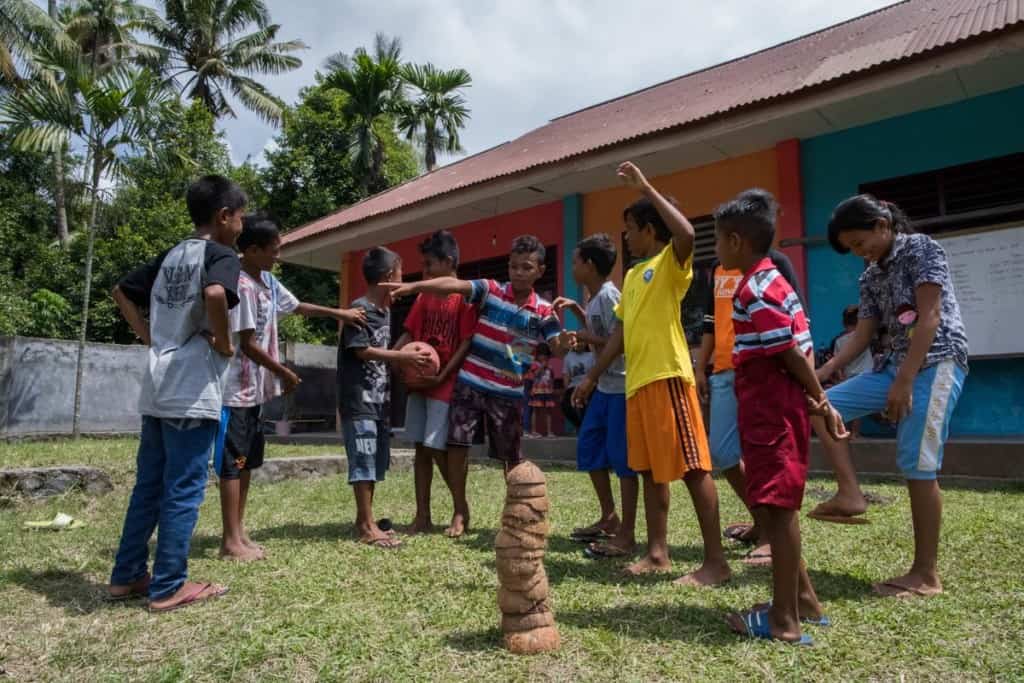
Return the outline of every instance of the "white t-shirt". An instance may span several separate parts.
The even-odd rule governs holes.
[[[586,308],[587,326],[590,332],[600,337],[608,339],[621,323],[614,312],[621,299],[621,291],[610,281],[606,281],[590,301]],[[598,389],[604,394],[620,394],[625,393],[625,365],[624,356],[619,355],[601,376],[598,381]]]
[[[276,361],[280,361],[277,320],[293,312],[300,303],[270,272],[261,272],[261,281],[257,281],[242,269],[239,278],[238,289],[239,305],[230,311],[230,324],[232,333],[237,334],[247,330],[253,330],[256,341],[260,348]],[[230,364],[224,395],[224,404],[233,407],[250,407],[263,404],[281,394],[280,380],[271,372],[261,366],[244,354],[240,343]]]

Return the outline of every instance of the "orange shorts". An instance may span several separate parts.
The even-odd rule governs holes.
[[[688,472],[698,470],[710,472],[712,468],[709,449],[698,398],[695,386],[677,377],[653,382],[640,388],[626,402],[628,459],[629,467],[638,472],[650,471],[655,482],[667,483],[680,479]]]

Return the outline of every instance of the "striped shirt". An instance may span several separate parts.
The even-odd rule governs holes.
[[[515,304],[515,296],[510,283],[501,284],[493,280],[473,280],[468,302],[478,307],[479,314],[469,352],[458,375],[458,381],[482,392],[515,399],[524,397],[523,376],[531,365],[536,347],[539,343],[552,340],[561,333],[561,325],[550,304],[533,292],[522,306]]]
[[[800,300],[793,288],[775,267],[770,259],[766,257],[756,264],[740,281],[733,299],[733,322],[735,333],[735,344],[733,352],[733,365],[738,366],[753,359],[769,357],[797,346],[805,354],[811,354],[813,346],[809,325]]]

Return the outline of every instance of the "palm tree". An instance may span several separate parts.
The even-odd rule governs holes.
[[[99,71],[93,61],[75,47],[68,49],[58,46],[43,48],[36,58],[42,68],[56,77],[35,79],[24,87],[7,91],[0,99],[0,124],[6,125],[14,147],[28,151],[57,153],[67,148],[73,139],[86,150],[89,176],[87,185],[90,200],[84,280],[83,307],[78,347],[74,401],[73,434],[78,437],[81,400],[82,363],[87,330],[92,276],[94,237],[100,201],[100,182],[105,177],[117,177],[123,168],[121,154],[133,148],[150,148],[160,111],[174,101],[174,96],[151,71],[133,68],[121,61]]]
[[[394,118],[404,107],[400,40],[376,34],[374,56],[361,47],[350,57],[340,53],[332,56],[324,63],[328,73],[324,80],[326,86],[336,88],[348,95],[343,110],[352,127],[356,171],[359,175],[361,188],[365,194],[384,189],[383,167],[385,158],[384,133],[394,125]]]
[[[16,86],[34,71],[32,59],[35,48],[40,42],[56,32],[57,26],[46,14],[30,0],[0,0],[0,85],[7,87]]]
[[[147,30],[166,51],[163,69],[170,81],[178,84],[178,77],[189,76],[181,88],[188,98],[200,100],[215,117],[236,116],[226,94],[231,94],[267,122],[279,124],[285,105],[252,76],[285,73],[301,67],[302,61],[292,53],[307,47],[301,40],[275,42],[281,25],[271,23],[269,13],[262,0],[164,0],[165,18],[151,23]],[[253,23],[256,30],[245,33]]]
[[[65,33],[78,44],[82,52],[89,57],[91,65],[95,68],[106,68],[118,62],[130,59],[147,63],[159,60],[164,54],[159,48],[139,42],[133,32],[146,28],[160,18],[151,8],[138,5],[132,0],[76,0],[63,9],[62,16]]]
[[[403,108],[398,124],[399,129],[405,133],[408,140],[418,139],[423,149],[425,165],[429,172],[436,168],[438,152],[456,153],[462,151],[459,134],[469,117],[469,110],[459,90],[471,85],[471,75],[462,68],[443,71],[429,63],[424,65],[405,65],[402,70],[402,79],[418,91],[416,98]]]

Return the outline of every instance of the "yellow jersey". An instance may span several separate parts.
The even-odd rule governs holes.
[[[628,397],[647,384],[667,378],[678,377],[690,384],[694,383],[692,363],[681,321],[681,303],[693,279],[692,256],[680,266],[671,243],[658,254],[633,266],[625,276],[621,299],[615,310],[616,315],[624,324],[624,353],[626,364],[626,393]]]

